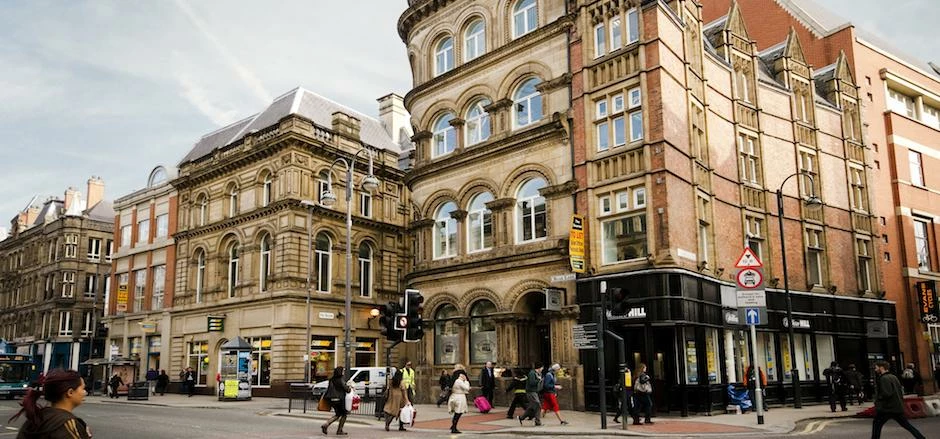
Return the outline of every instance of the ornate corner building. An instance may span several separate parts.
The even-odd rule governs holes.
[[[488,360],[503,368],[557,361],[574,371],[580,362],[569,336],[578,314],[571,280],[553,286],[568,288],[559,311],[545,311],[543,289],[552,286],[551,277],[569,272],[567,247],[576,186],[570,146],[571,77],[568,66],[568,34],[573,23],[565,1],[506,1],[412,1],[399,20],[399,33],[407,48],[415,86],[404,98],[415,128],[414,166],[407,178],[415,213],[409,226],[415,239],[415,265],[407,277],[408,285],[421,290],[425,297],[425,320],[433,320],[433,328],[416,347],[415,358],[425,371],[423,389],[432,389],[441,370],[450,370],[459,363],[477,371]],[[581,396],[577,385],[561,398],[567,403]]]
[[[11,235],[0,242],[0,333],[9,350],[32,356],[37,371],[43,372],[56,368],[69,368],[84,371],[83,361],[102,355],[103,340],[95,340],[95,329],[102,313],[105,291],[105,278],[110,269],[114,212],[110,201],[103,200],[105,182],[94,176],[88,182],[85,196],[73,187],[66,190],[63,199],[51,198],[37,205],[35,198],[11,220]]]
[[[123,197],[116,233],[123,239],[112,280],[116,290],[129,292],[110,296],[110,346],[120,356],[140,359],[140,377],[148,367],[160,366],[173,376],[188,366],[197,372],[197,388],[214,391],[214,374],[220,369],[222,345],[240,335],[251,345],[251,382],[255,396],[286,395],[289,381],[303,382],[308,375],[313,382],[328,378],[349,348],[355,366],[378,366],[383,342],[369,310],[399,295],[407,261],[408,192],[398,163],[402,145],[407,145],[408,127],[401,127],[402,98],[391,94],[380,99],[382,121],[365,116],[300,87],[280,96],[263,111],[203,136],[180,163],[178,175],[169,177],[169,183]],[[379,188],[369,193],[357,189],[368,170],[361,159],[353,171],[354,195],[349,206],[341,198],[332,209],[318,204],[324,191],[344,191],[346,170],[330,165],[337,159],[349,160],[362,149],[372,152]],[[352,270],[352,345],[343,347],[345,269]],[[351,209],[351,261],[342,262],[346,245],[345,210]],[[166,235],[140,224],[169,215]],[[402,133],[404,128],[405,143],[395,143]],[[167,239],[175,246],[162,248]]]

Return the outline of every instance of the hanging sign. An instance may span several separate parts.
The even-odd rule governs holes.
[[[573,215],[569,237],[569,250],[570,264],[573,272],[578,273],[585,273],[584,230],[584,217],[581,215]]]
[[[924,281],[915,283],[915,288],[917,293],[918,307],[920,311],[922,323],[937,323],[940,319],[940,306],[937,301],[936,285],[936,281]]]

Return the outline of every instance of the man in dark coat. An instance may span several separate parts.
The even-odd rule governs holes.
[[[897,377],[889,372],[890,364],[885,361],[876,361],[875,366],[875,371],[878,376],[876,384],[875,398],[875,415],[872,430],[871,439],[880,439],[881,431],[884,425],[888,420],[892,419],[912,434],[917,439],[927,439],[904,417],[903,393],[901,384]]]
[[[482,394],[489,402],[491,406],[495,406],[494,401],[494,391],[496,383],[495,377],[495,373],[492,362],[487,361],[484,368],[482,369],[480,377],[480,383]]]
[[[832,361],[830,367],[825,369],[823,373],[826,377],[829,390],[829,402],[832,413],[836,411],[836,402],[838,401],[841,407],[842,411],[847,411],[846,391],[848,386],[847,379],[843,370],[836,361]]]

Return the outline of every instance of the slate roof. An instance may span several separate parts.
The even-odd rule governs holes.
[[[253,131],[260,131],[276,124],[285,117],[292,114],[308,119],[322,128],[332,129],[332,113],[340,111],[360,120],[360,136],[363,142],[373,147],[388,150],[397,154],[401,152],[400,146],[396,144],[378,119],[363,114],[343,105],[308,90],[298,87],[275,99],[270,105],[260,112],[205,135],[198,141],[187,155],[181,160],[180,165],[198,160],[220,149],[237,142]]]

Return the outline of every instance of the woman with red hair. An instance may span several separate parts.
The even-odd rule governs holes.
[[[22,409],[9,420],[13,421],[25,412],[26,420],[20,429],[16,439],[90,439],[92,435],[85,422],[72,413],[75,408],[82,404],[87,393],[84,381],[77,371],[57,369],[50,372],[41,380],[39,389],[30,388],[21,403]],[[41,396],[51,405],[45,406],[39,406],[38,401]]]

